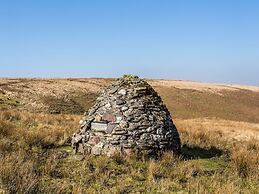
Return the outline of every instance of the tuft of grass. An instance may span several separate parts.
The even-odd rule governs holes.
[[[231,159],[231,160],[233,167],[238,174],[241,178],[249,178],[258,177],[259,171],[259,156],[258,147],[253,147],[257,144],[253,144],[252,150],[251,147],[251,142],[250,142],[245,146],[241,147],[239,146],[235,146],[232,152]]]
[[[7,121],[4,121],[0,120],[0,137],[7,137],[13,135],[15,132],[15,126],[11,123]]]

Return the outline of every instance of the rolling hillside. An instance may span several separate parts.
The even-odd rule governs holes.
[[[154,80],[147,81],[152,85],[161,96],[175,118],[189,118],[214,117],[223,119],[259,123],[259,87],[232,85],[221,85],[184,81]],[[77,79],[2,79],[0,81],[0,92],[1,108],[10,107],[21,110],[25,110],[41,112],[53,112],[81,114],[91,106],[102,89],[109,84],[112,79],[99,79],[95,78]]]

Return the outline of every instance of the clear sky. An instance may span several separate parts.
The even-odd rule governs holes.
[[[81,0],[0,0],[0,77],[114,77],[130,73],[149,78],[176,79],[210,82],[252,84],[250,85],[259,85],[259,1],[255,0]]]

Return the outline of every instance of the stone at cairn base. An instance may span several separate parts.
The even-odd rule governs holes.
[[[97,99],[96,104],[88,111],[80,122],[80,127],[77,132],[73,134],[72,141],[72,145],[75,151],[80,153],[98,155],[105,154],[110,156],[118,152],[128,153],[132,151],[139,151],[152,156],[156,156],[164,151],[172,151],[172,153],[179,154],[181,145],[178,132],[171,118],[169,111],[163,103],[161,99],[152,87],[145,81],[135,76],[125,76],[118,79],[107,88],[103,92]]]

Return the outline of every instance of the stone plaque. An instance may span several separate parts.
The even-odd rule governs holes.
[[[106,132],[107,130],[107,124],[102,122],[92,122],[91,125],[91,130],[99,132]]]

